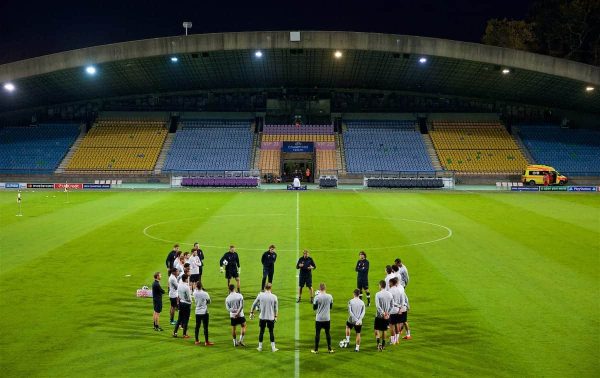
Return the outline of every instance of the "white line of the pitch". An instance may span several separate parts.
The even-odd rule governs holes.
[[[299,360],[300,356],[299,341],[300,336],[299,323],[299,303],[300,302],[296,301],[295,310],[295,365],[294,377],[299,378],[300,374],[300,364]],[[299,194],[297,191],[296,200],[296,258],[299,258],[300,252],[300,203]],[[296,276],[296,286],[294,287],[294,291],[299,285],[299,276]]]
[[[418,220],[403,218],[377,217],[373,216],[339,216],[333,215],[328,217],[347,218],[364,218],[388,220],[396,220],[413,222],[427,224],[445,229],[448,233],[444,237],[428,241],[415,243],[382,247],[362,247],[360,248],[371,250],[382,250],[402,248],[439,242],[449,238],[453,236],[453,231],[449,227],[442,225],[430,222]],[[152,239],[168,243],[178,243],[188,245],[194,245],[190,242],[179,242],[156,237],[147,233],[147,230],[157,225],[198,218],[192,217],[155,223],[144,228],[143,233],[146,236]],[[310,250],[314,252],[333,251],[340,251],[351,250],[354,248],[334,248],[318,249],[311,248]],[[236,247],[240,250],[261,251],[265,248],[256,248]],[[243,217],[249,215],[238,214],[236,215],[217,215],[212,217]],[[255,214],[252,216],[281,216],[286,214]],[[201,245],[206,248],[228,248],[228,246]],[[278,249],[282,252],[294,252],[294,250]]]

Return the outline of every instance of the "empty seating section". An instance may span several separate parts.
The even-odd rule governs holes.
[[[263,134],[286,134],[291,135],[296,134],[329,135],[333,135],[334,133],[333,124],[321,125],[317,125],[307,124],[305,125],[265,125],[263,128]]]
[[[148,171],[154,168],[168,131],[165,121],[147,120],[128,120],[100,119],[94,125],[83,140],[80,146],[75,152],[66,169],[70,171]]]
[[[181,129],[177,131],[165,163],[163,170],[188,171],[249,170],[251,164],[253,135],[251,129],[250,121],[222,121],[186,120],[181,122]]]
[[[41,124],[36,126],[6,127],[0,129],[0,170],[10,173],[50,173],[55,170],[79,135],[79,124]]]
[[[332,133],[331,135],[323,134],[263,134],[261,141],[266,142],[281,142],[286,141],[297,142],[295,141],[304,142],[335,142],[335,137]]]
[[[336,150],[316,150],[316,156],[317,166],[320,171],[329,170],[337,170]]]
[[[261,149],[260,153],[259,164],[259,169],[263,175],[267,174],[271,174],[275,176],[280,176],[280,170],[281,150],[275,150]]]
[[[518,132],[525,146],[537,163],[552,166],[561,172],[576,175],[599,175],[600,169],[600,131],[585,129],[569,129],[561,128],[557,125],[540,124],[536,125],[518,125]]]
[[[527,161],[515,141],[500,122],[433,121],[430,133],[432,141],[441,164],[444,169],[462,172],[485,173],[515,173],[522,172],[523,168],[527,165]]]
[[[433,167],[429,158],[426,147],[414,121],[347,121],[343,134],[347,171],[355,173],[373,171],[433,171]]]

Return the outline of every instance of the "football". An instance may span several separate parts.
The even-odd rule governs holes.
[[[340,349],[341,348],[347,348],[349,343],[348,342],[346,339],[344,339],[339,342]]]
[[[227,260],[223,260],[223,264],[221,265],[226,266],[228,265],[228,261]]]

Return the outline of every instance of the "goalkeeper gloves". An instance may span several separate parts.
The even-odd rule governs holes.
[[[220,268],[220,272],[221,274],[224,273],[224,268],[222,265]]]
[[[241,274],[241,267],[238,267],[238,271],[237,269],[238,274]]]

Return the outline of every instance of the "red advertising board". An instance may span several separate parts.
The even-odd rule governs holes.
[[[64,190],[66,185],[68,190],[79,190],[83,189],[83,184],[81,183],[67,183],[69,184],[63,183],[55,183],[54,185],[54,189],[60,189]]]

